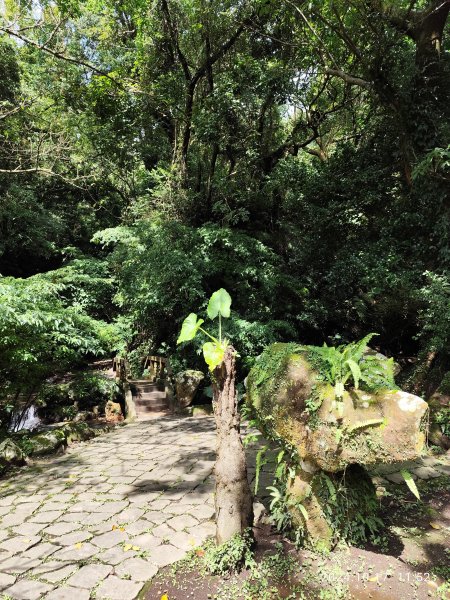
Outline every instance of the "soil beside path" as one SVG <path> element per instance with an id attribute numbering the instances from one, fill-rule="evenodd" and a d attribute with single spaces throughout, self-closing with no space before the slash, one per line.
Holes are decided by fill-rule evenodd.
<path id="1" fill-rule="evenodd" d="M 33 467 L 19 471 L 0 481 L 0 598 L 13 598 L 19 600 L 86 600 L 90 598 L 114 600 L 131 600 L 136 598 L 144 584 L 162 567 L 180 559 L 191 549 L 214 533 L 213 481 L 211 477 L 215 456 L 215 434 L 213 418 L 164 418 L 132 424 L 89 442 L 74 446 L 63 456 L 40 461 Z"/>

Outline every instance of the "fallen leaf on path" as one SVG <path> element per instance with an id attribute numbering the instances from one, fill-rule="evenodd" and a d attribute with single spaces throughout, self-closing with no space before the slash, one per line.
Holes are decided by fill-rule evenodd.
<path id="1" fill-rule="evenodd" d="M 125 528 L 121 526 L 115 525 L 113 523 L 112 527 L 112 531 L 113 530 L 125 531 Z"/>
<path id="2" fill-rule="evenodd" d="M 133 548 L 134 547 L 130 544 L 124 544 L 123 548 L 124 552 L 127 552 Z"/>
<path id="3" fill-rule="evenodd" d="M 83 545 L 82 542 L 75 543 L 75 548 L 80 549 L 81 549 L 82 545 Z"/>
<path id="4" fill-rule="evenodd" d="M 138 546 L 132 546 L 132 549 L 135 551 L 139 551 L 140 549 L 140 547 Z"/>
<path id="5" fill-rule="evenodd" d="M 429 523 L 432 528 L 437 530 L 442 529 L 442 526 L 439 524 L 435 522 L 431 522 Z"/>
<path id="6" fill-rule="evenodd" d="M 367 579 L 369 580 L 367 581 L 372 582 L 377 582 L 378 580 L 378 576 L 374 576 Z"/>

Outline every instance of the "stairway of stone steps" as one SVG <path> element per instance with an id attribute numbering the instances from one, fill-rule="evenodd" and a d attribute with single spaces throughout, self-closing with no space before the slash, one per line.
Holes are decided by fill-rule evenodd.
<path id="1" fill-rule="evenodd" d="M 169 410 L 169 404 L 163 381 L 162 383 L 145 380 L 132 380 L 130 384 L 131 389 L 138 419 L 142 419 L 154 413 L 165 412 Z"/>

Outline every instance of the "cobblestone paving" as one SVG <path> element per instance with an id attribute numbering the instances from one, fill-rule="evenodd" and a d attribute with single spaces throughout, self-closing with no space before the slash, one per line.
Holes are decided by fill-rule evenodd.
<path id="1" fill-rule="evenodd" d="M 0 482 L 0 598 L 13 598 L 19 600 L 90 600 L 133 600 L 159 567 L 175 562 L 214 533 L 213 481 L 211 476 L 215 455 L 215 433 L 212 419 L 208 418 L 165 418 L 132 424 L 89 442 L 72 447 L 64 456 L 51 458 Z"/>
<path id="2" fill-rule="evenodd" d="M 173 563 L 214 533 L 213 480 L 211 476 L 215 458 L 215 435 L 213 419 L 161 417 L 120 428 L 99 438 L 70 448 L 64 456 L 50 458 L 0 481 L 0 599 L 33 600 L 131 600 L 137 597 L 145 582 L 153 577 L 160 567 Z M 413 462 L 380 466 L 371 471 L 376 485 L 382 485 L 388 481 L 405 485 L 399 469 L 407 468 L 415 478 L 424 479 L 450 474 L 450 456 L 420 458 Z M 269 451 L 260 478 L 259 496 L 267 503 L 266 486 L 272 483 L 276 452 Z M 247 448 L 250 481 L 255 478 L 255 457 L 262 441 Z"/>

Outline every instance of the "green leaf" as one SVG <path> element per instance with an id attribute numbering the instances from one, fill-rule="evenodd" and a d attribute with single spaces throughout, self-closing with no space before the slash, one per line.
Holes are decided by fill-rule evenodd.
<path id="1" fill-rule="evenodd" d="M 299 509 L 303 516 L 306 522 L 307 520 L 308 522 L 309 518 L 308 513 L 305 507 L 300 503 L 299 503 L 295 506 Z"/>
<path id="2" fill-rule="evenodd" d="M 352 376 L 353 376 L 354 384 L 355 389 L 358 389 L 359 385 L 359 381 L 361 376 L 361 370 L 357 363 L 353 360 L 352 359 L 348 359 L 345 363 L 349 366 Z"/>
<path id="3" fill-rule="evenodd" d="M 207 309 L 207 313 L 209 318 L 213 320 L 220 314 L 224 318 L 230 318 L 231 297 L 225 289 L 222 288 L 217 291 L 213 293 L 209 301 Z"/>
<path id="4" fill-rule="evenodd" d="M 419 501 L 420 499 L 420 495 L 414 480 L 410 472 L 404 469 L 403 468 L 400 472 L 410 490 Z"/>
<path id="5" fill-rule="evenodd" d="M 211 372 L 218 366 L 222 363 L 224 356 L 224 347 L 213 342 L 206 342 L 203 346 L 203 352 L 204 358 Z"/>
<path id="6" fill-rule="evenodd" d="M 188 341 L 194 339 L 196 335 L 199 328 L 200 328 L 204 321 L 203 319 L 197 319 L 197 315 L 194 313 L 190 313 L 183 322 L 180 334 L 177 341 L 177 344 Z"/>

